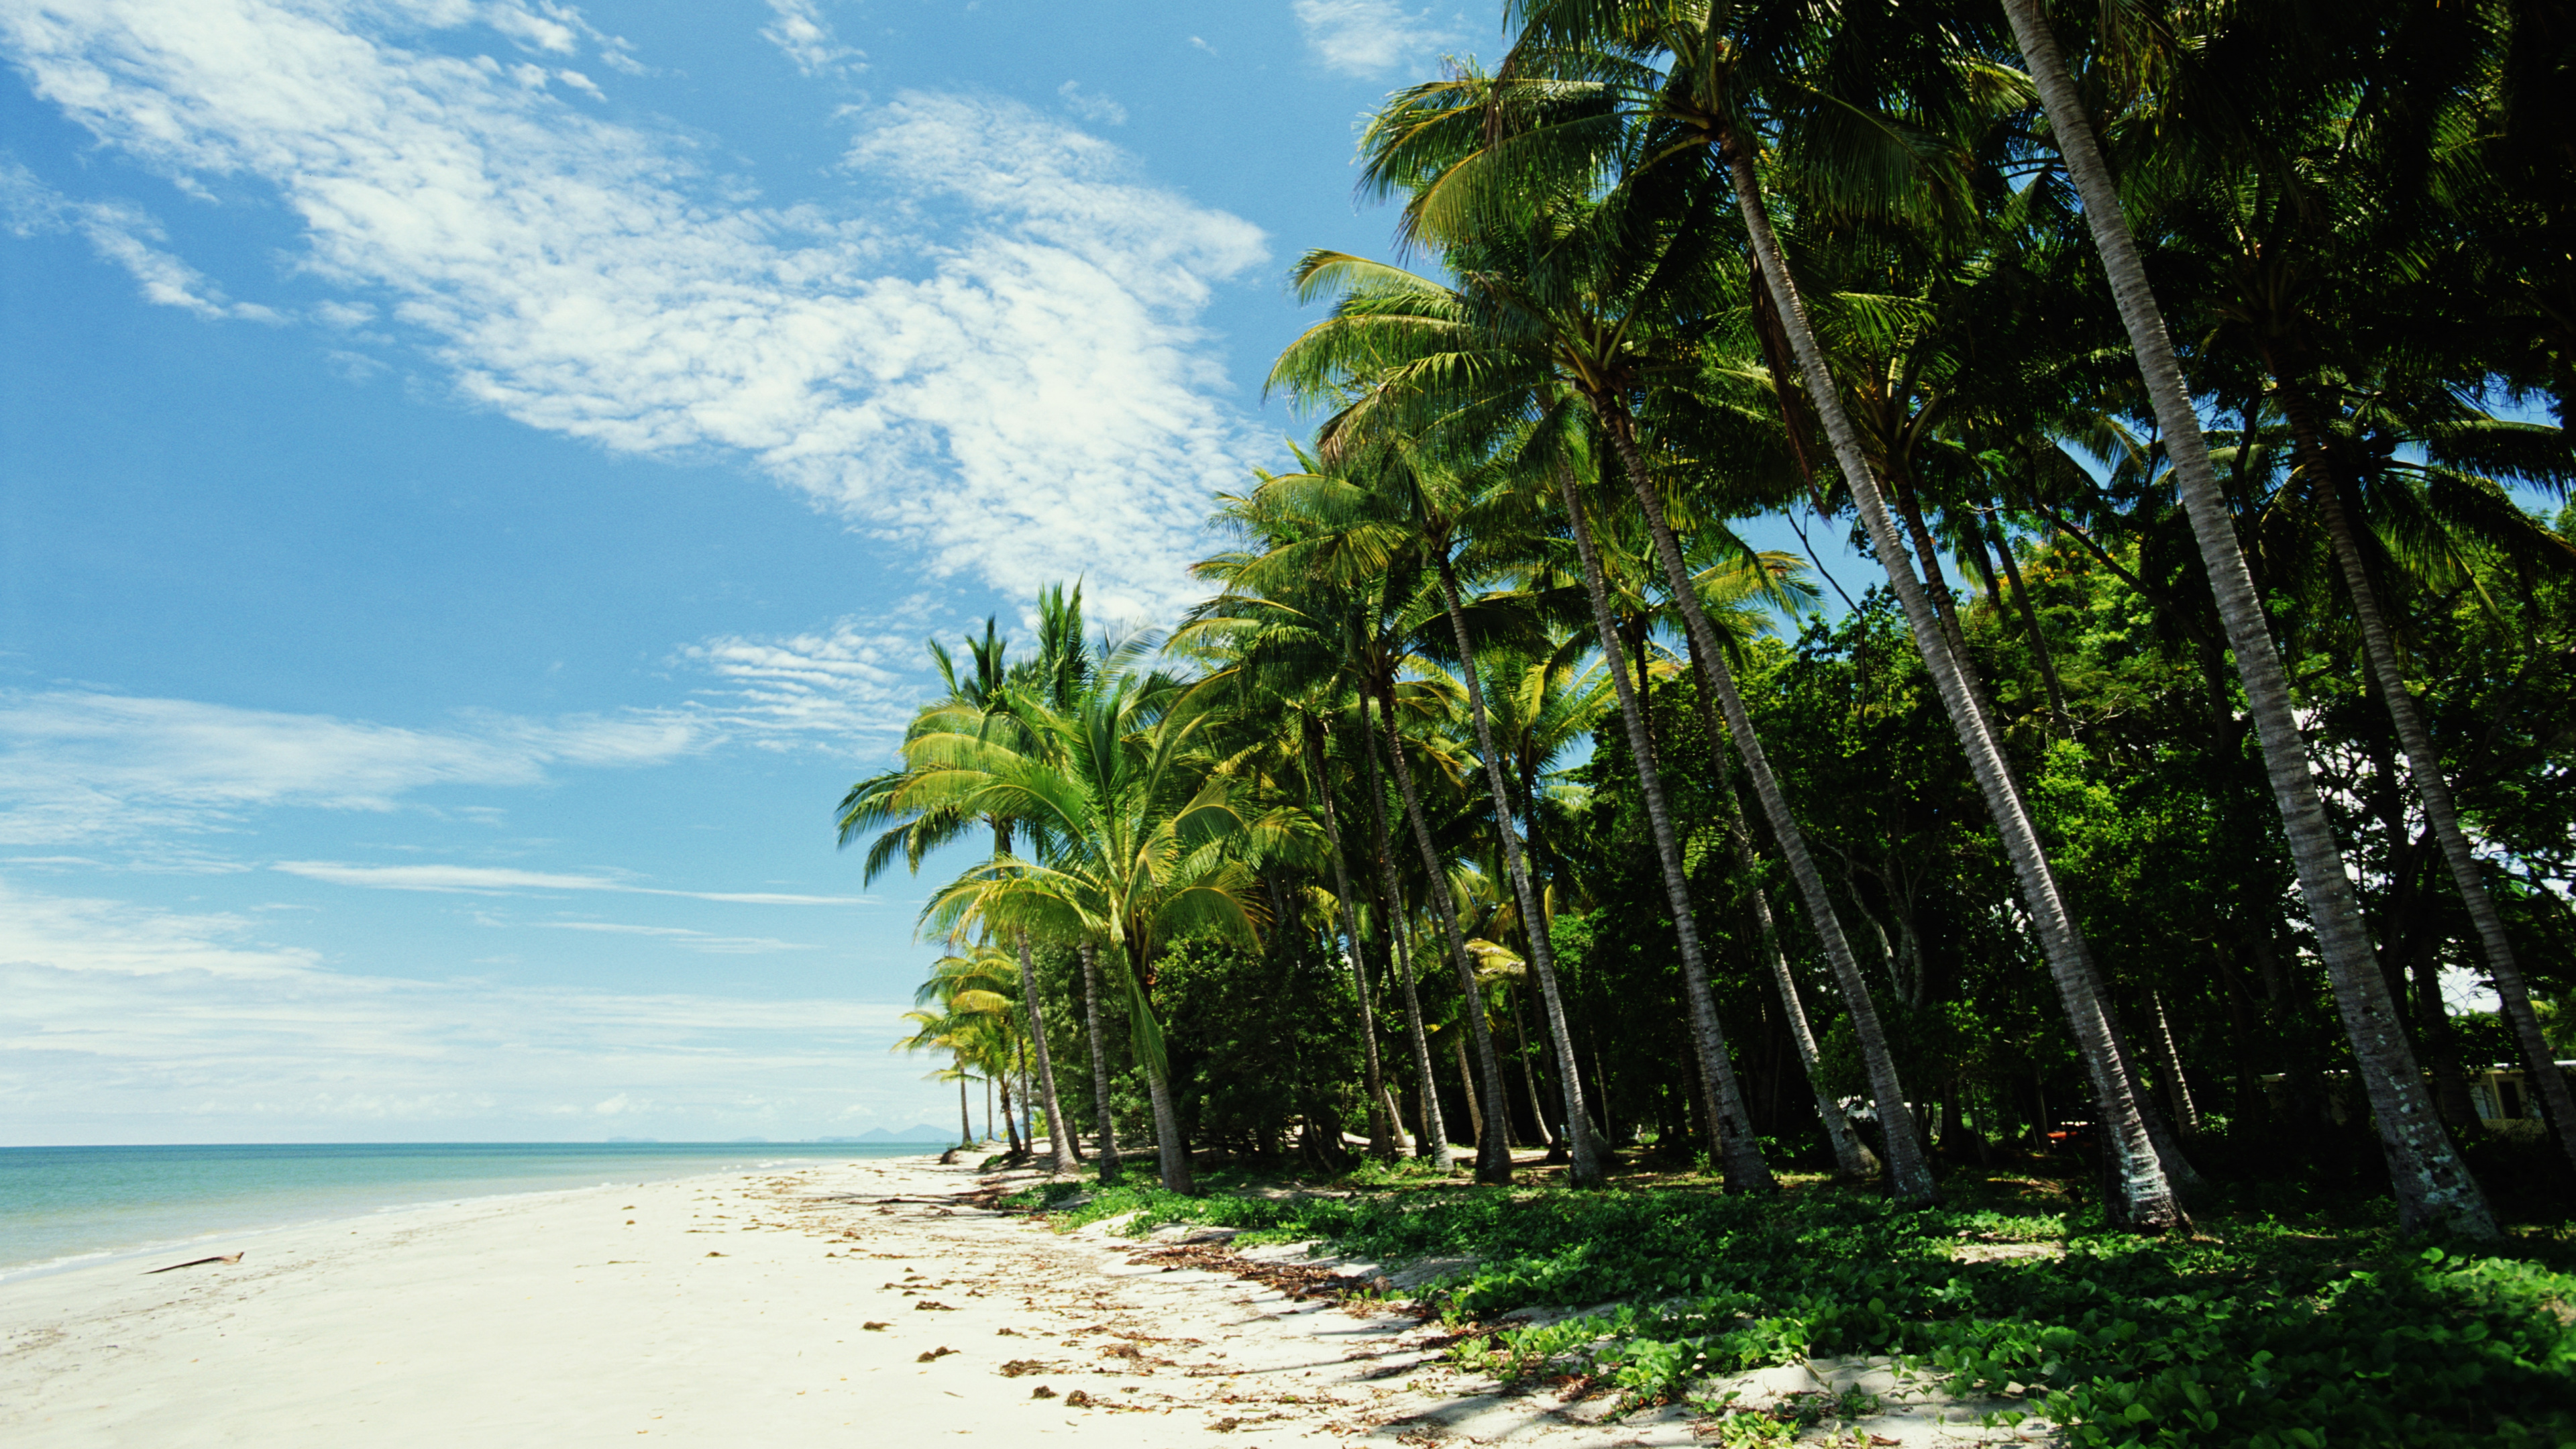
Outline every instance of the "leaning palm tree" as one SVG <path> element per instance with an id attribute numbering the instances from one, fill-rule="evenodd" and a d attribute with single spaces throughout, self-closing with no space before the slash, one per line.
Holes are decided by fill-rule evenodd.
<path id="1" fill-rule="evenodd" d="M 1956 733 L 2011 861 L 2027 915 L 2069 1016 L 2115 1152 L 2120 1216 L 2143 1228 L 2182 1220 L 2145 1118 L 2107 996 L 1999 742 L 1898 531 L 1786 262 L 1756 165 L 1754 102 L 1768 93 L 1785 97 L 1772 110 L 1811 120 L 1820 186 L 1907 181 L 1934 211 L 1955 192 L 1927 170 L 1923 128 L 1896 124 L 1819 93 L 1802 72 L 1820 50 L 1840 58 L 1876 42 L 1890 48 L 1889 64 L 1858 66 L 1867 75 L 1899 71 L 1924 48 L 1910 11 L 1891 24 L 1835 26 L 1807 8 L 1675 0 L 1529 0 L 1515 7 L 1525 24 L 1501 81 L 1469 75 L 1486 88 L 1480 105 L 1441 97 L 1448 112 L 1403 125 L 1381 145 L 1383 185 L 1420 180 L 1407 220 L 1426 235 L 1470 237 L 1524 223 L 1517 193 L 1567 177 L 1609 174 L 1617 181 L 1602 204 L 1620 237 L 1655 236 L 1669 249 L 1716 229 L 1703 220 L 1724 197 L 1734 201 L 1754 258 L 1761 314 L 1775 326 Z M 1592 404 L 1627 470 L 1689 634 L 1705 660 L 1719 654 L 1716 638 L 1686 582 L 1688 566 L 1651 486 L 1626 397 L 1646 379 L 1633 361 Z M 1992 89 L 1932 68 L 1916 109 L 1943 116 L 1990 101 Z M 1631 275 L 1659 281 L 1672 271 L 1670 253 L 1651 249 L 1624 262 Z M 1901 1180 L 1929 1181 L 1902 1161 L 1891 1141 L 1891 1170 Z M 1883 192 L 1858 197 L 1861 206 L 1887 206 Z"/>
<path id="2" fill-rule="evenodd" d="M 2121 198 L 2042 0 L 2005 0 L 2005 10 L 2110 282 L 2235 660 L 2309 914 L 2382 1141 L 2403 1225 L 2413 1231 L 2443 1229 L 2489 1239 L 2500 1232 L 2482 1191 L 2443 1128 L 2374 951 L 2313 775 L 2289 684 L 2162 313 L 2147 277 Z M 2418 784 L 2440 779 L 2427 738 Z M 2403 679 L 2389 680 L 2391 706 L 2406 698 Z M 2375 612 L 2375 604 L 2357 589 L 2356 605 Z"/>
<path id="3" fill-rule="evenodd" d="M 976 928 L 1092 944 L 1129 1009 L 1131 1047 L 1144 1070 L 1154 1111 L 1163 1185 L 1174 1192 L 1195 1191 L 1160 1026 L 1152 1005 L 1153 970 L 1165 944 L 1185 934 L 1209 933 L 1250 939 L 1258 921 L 1254 877 L 1236 852 L 1278 827 L 1275 821 L 1248 819 L 1231 803 L 1227 783 L 1198 745 L 1206 716 L 1171 711 L 1179 690 L 1167 680 L 1124 674 L 1103 679 L 1068 712 L 1031 708 L 1024 717 L 1031 739 L 1026 743 L 960 734 L 946 738 L 933 795 L 947 809 L 1000 813 L 1021 823 L 1029 851 L 977 863 L 935 894 L 922 911 L 924 928 L 946 932 Z"/>

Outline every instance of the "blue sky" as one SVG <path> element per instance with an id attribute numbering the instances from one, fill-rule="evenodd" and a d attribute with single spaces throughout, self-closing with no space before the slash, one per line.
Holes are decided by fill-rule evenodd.
<path id="1" fill-rule="evenodd" d="M 0 0 L 0 465 L 0 1139 L 10 1142 L 811 1137 L 943 1120 L 945 1095 L 885 1048 L 930 951 L 910 939 L 922 883 L 862 885 L 829 836 L 840 790 L 875 766 L 927 683 L 922 640 L 1021 615 L 1040 584 L 1085 577 L 1097 618 L 1169 619 L 1213 492 L 1280 458 L 1297 420 L 1259 396 L 1262 366 L 1304 324 L 1282 277 L 1307 247 L 1383 252 L 1391 217 L 1352 198 L 1354 121 L 1389 89 L 1497 42 L 1498 9 L 1314 0 L 1232 5 L 786 0 L 563 4 L 547 0 Z"/>
<path id="2" fill-rule="evenodd" d="M 1355 0 L 1204 5 L 796 0 L 566 5 L 537 0 L 4 0 L 0 97 L 0 463 L 0 1133 L 11 1142 L 814 1136 L 941 1120 L 943 1093 L 885 1048 L 928 952 L 911 941 L 915 883 L 861 884 L 830 838 L 830 808 L 924 690 L 921 643 L 1081 574 L 1101 608 L 1153 618 L 1182 600 L 1209 493 L 1275 457 L 1294 420 L 1259 399 L 1260 367 L 1301 324 L 1280 279 L 1306 246 L 1379 247 L 1388 219 L 1351 199 L 1354 117 L 1449 50 L 1491 48 L 1495 16 Z"/>

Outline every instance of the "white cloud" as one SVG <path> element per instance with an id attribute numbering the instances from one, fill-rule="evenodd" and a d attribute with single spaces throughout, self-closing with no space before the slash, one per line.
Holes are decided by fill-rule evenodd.
<path id="1" fill-rule="evenodd" d="M 22 238 L 51 233 L 78 232 L 100 257 L 122 267 L 134 277 L 145 300 L 156 305 L 175 306 L 211 320 L 230 318 L 268 322 L 281 320 L 273 310 L 262 305 L 231 302 L 217 285 L 156 243 L 166 242 L 166 233 L 157 221 L 130 201 L 76 202 L 45 186 L 18 161 L 0 161 L 0 210 L 6 213 L 8 230 Z"/>
<path id="2" fill-rule="evenodd" d="M 711 954 L 744 955 L 815 949 L 811 945 L 764 937 L 728 936 L 685 928 L 584 921 L 536 922 L 542 928 L 633 936 L 666 941 L 681 948 Z"/>
<path id="3" fill-rule="evenodd" d="M 260 924 L 231 915 L 167 912 L 111 901 L 45 897 L 0 882 L 0 1113 L 14 1143 L 385 1139 L 482 1140 L 562 1136 L 562 1122 L 619 1101 L 629 1130 L 679 1138 L 816 1135 L 833 1130 L 856 1096 L 895 1121 L 936 1120 L 942 1097 L 917 1081 L 924 1063 L 886 1050 L 902 1033 L 902 1004 L 823 999 L 758 1000 L 684 994 L 625 993 L 361 976 L 324 969 L 312 953 L 262 940 Z"/>
<path id="4" fill-rule="evenodd" d="M 847 175 L 877 188 L 864 221 L 809 206 L 762 208 L 699 174 L 690 142 L 617 124 L 515 80 L 499 62 L 406 49 L 359 26 L 390 14 L 417 31 L 456 27 L 468 12 L 438 0 L 90 0 L 75 7 L 0 0 L 0 40 L 36 92 L 100 138 L 185 185 L 218 176 L 271 187 L 304 228 L 303 272 L 343 293 L 360 294 L 451 370 L 462 395 L 527 423 L 625 453 L 741 456 L 912 550 L 933 576 L 968 572 L 1015 593 L 1087 570 L 1102 616 L 1161 614 L 1195 593 L 1183 570 L 1202 550 L 1206 495 L 1275 451 L 1220 394 L 1228 384 L 1196 321 L 1215 287 L 1265 259 L 1257 228 L 1139 181 L 1125 153 L 1007 101 L 907 94 L 866 112 Z"/>
<path id="5" fill-rule="evenodd" d="M 776 18 L 772 24 L 761 29 L 758 34 L 782 51 L 804 76 L 843 75 L 863 68 L 863 52 L 839 44 L 831 24 L 822 18 L 815 0 L 767 0 Z"/>
<path id="6" fill-rule="evenodd" d="M 1455 30 L 1429 20 L 1430 11 L 1408 12 L 1391 0 L 1296 0 L 1291 8 L 1314 54 L 1327 67 L 1353 76 L 1375 77 L 1413 61 L 1461 38 Z"/>
<path id="7" fill-rule="evenodd" d="M 0 695 L 0 843 L 126 840 L 222 827 L 253 808 L 287 806 L 348 810 L 390 810 L 404 795 L 444 785 L 523 787 L 543 782 L 549 766 L 632 767 L 666 762 L 710 742 L 704 727 L 681 717 L 529 721 L 500 716 L 473 716 L 462 730 L 416 730 L 320 715 L 290 714 L 184 700 L 61 691 Z"/>
<path id="8" fill-rule="evenodd" d="M 553 891 L 602 892 L 683 898 L 715 902 L 763 905 L 867 905 L 867 898 L 768 892 L 714 892 L 656 887 L 609 875 L 436 864 L 376 866 L 317 861 L 285 861 L 274 864 L 272 869 L 304 878 L 356 887 L 426 892 L 501 895 Z"/>
<path id="9" fill-rule="evenodd" d="M 1069 80 L 1057 90 L 1068 108 L 1083 119 L 1115 126 L 1124 126 L 1129 115 L 1123 106 L 1108 96 L 1083 93 L 1077 82 Z"/>
<path id="10" fill-rule="evenodd" d="M 722 689 L 701 689 L 691 704 L 711 726 L 775 745 L 798 739 L 874 736 L 882 744 L 906 725 L 923 692 L 925 656 L 919 637 L 846 618 L 821 631 L 774 639 L 724 635 L 680 651 L 681 660 L 724 681 Z"/>

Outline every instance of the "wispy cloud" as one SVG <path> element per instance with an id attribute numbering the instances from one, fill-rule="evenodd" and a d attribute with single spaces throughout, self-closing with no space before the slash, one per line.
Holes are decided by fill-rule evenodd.
<path id="1" fill-rule="evenodd" d="M 785 54 L 802 74 L 809 77 L 844 74 L 863 68 L 863 52 L 840 44 L 830 23 L 823 19 L 814 0 L 767 0 L 776 19 L 758 33 Z"/>
<path id="2" fill-rule="evenodd" d="M 711 954 L 744 955 L 815 949 L 811 945 L 764 937 L 729 936 L 686 928 L 585 921 L 536 922 L 542 928 L 640 937 L 664 941 L 685 949 Z"/>
<path id="3" fill-rule="evenodd" d="M 853 619 L 844 619 L 823 630 L 779 637 L 720 636 L 680 650 L 679 660 L 720 682 L 696 691 L 691 706 L 709 725 L 774 747 L 805 740 L 834 741 L 868 739 L 883 745 L 906 724 L 927 680 L 921 637 Z"/>
<path id="4" fill-rule="evenodd" d="M 1086 120 L 1121 127 L 1128 121 L 1128 114 L 1124 106 L 1108 96 L 1083 92 L 1077 82 L 1068 80 L 1057 90 L 1068 109 Z"/>
<path id="5" fill-rule="evenodd" d="M 261 923 L 233 915 L 161 911 L 113 901 L 50 897 L 0 884 L 0 1096 L 14 1143 L 568 1137 L 614 1131 L 703 1138 L 820 1135 L 852 1115 L 901 1125 L 927 1118 L 940 1101 L 917 1081 L 922 1064 L 885 1051 L 901 1030 L 902 1003 L 568 990 L 349 975 L 322 968 L 313 953 L 264 940 Z"/>
<path id="6" fill-rule="evenodd" d="M 1295 0 L 1291 8 L 1317 58 L 1329 68 L 1354 76 L 1375 77 L 1425 57 L 1462 38 L 1452 26 L 1432 21 L 1429 10 L 1409 12 L 1391 0 Z"/>
<path id="7" fill-rule="evenodd" d="M 303 276 L 380 310 L 387 328 L 449 369 L 462 396 L 531 425 L 632 454 L 742 457 L 913 552 L 933 576 L 965 573 L 1014 592 L 1087 571 L 1102 616 L 1161 614 L 1193 593 L 1183 570 L 1203 549 L 1204 496 L 1274 452 L 1228 400 L 1221 367 L 1197 324 L 1216 287 L 1265 259 L 1257 228 L 1143 181 L 1119 150 L 1014 102 L 907 93 L 862 114 L 846 171 L 865 201 L 777 208 L 743 203 L 740 182 L 705 178 L 688 142 L 615 122 L 498 62 L 407 49 L 388 35 L 501 24 L 552 73 L 589 38 L 571 7 L 390 0 L 347 6 L 264 0 L 94 0 L 79 7 L 0 6 L 0 42 L 37 93 L 98 137 L 187 187 L 217 176 L 269 186 L 304 229 Z"/>
<path id="8" fill-rule="evenodd" d="M 511 895 L 541 892 L 599 892 L 684 898 L 704 901 L 761 905 L 867 905 L 867 898 L 786 893 L 702 891 L 657 887 L 611 875 L 436 864 L 378 866 L 319 861 L 284 861 L 273 864 L 274 870 L 308 879 L 355 887 L 423 892 L 493 895 Z"/>
<path id="9" fill-rule="evenodd" d="M 281 320 L 275 311 L 262 305 L 232 302 L 217 285 L 161 246 L 168 239 L 161 225 L 139 207 L 124 201 L 76 202 L 47 187 L 18 161 L 0 159 L 0 210 L 11 233 L 21 238 L 54 233 L 78 233 L 100 257 L 121 267 L 134 277 L 145 300 L 156 305 L 178 307 L 209 319 L 236 319 L 272 322 Z"/>
<path id="10" fill-rule="evenodd" d="M 253 809 L 278 806 L 389 811 L 406 795 L 446 785 L 521 787 L 543 782 L 552 766 L 633 767 L 667 762 L 709 742 L 708 728 L 686 718 L 578 718 L 538 722 L 503 716 L 468 716 L 463 729 L 410 729 L 320 715 L 293 714 L 174 699 L 60 691 L 0 695 L 0 844 L 31 844 L 128 840 L 221 828 Z"/>

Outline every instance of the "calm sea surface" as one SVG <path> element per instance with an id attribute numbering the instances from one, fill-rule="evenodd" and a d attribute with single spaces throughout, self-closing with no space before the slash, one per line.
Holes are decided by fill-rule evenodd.
<path id="1" fill-rule="evenodd" d="M 726 1170 L 935 1153 L 939 1145 L 745 1143 L 711 1144 L 608 1143 L 604 1144 L 358 1144 L 0 1148 L 0 1281 L 138 1251 L 204 1245 L 224 1236 L 229 1252 L 247 1232 L 390 1209 L 494 1195 L 668 1179 Z"/>

